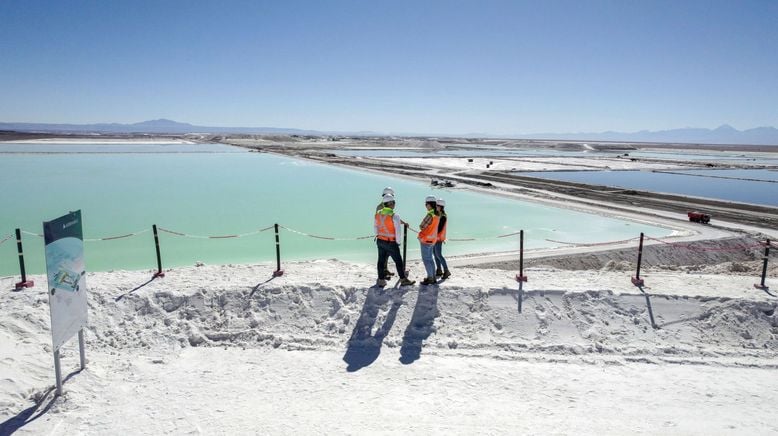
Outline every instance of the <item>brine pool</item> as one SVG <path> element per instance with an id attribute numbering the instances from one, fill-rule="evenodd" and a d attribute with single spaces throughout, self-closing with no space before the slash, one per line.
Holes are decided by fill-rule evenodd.
<path id="1" fill-rule="evenodd" d="M 629 239 L 642 232 L 658 237 L 670 234 L 671 229 L 458 189 L 431 189 L 426 183 L 262 153 L 256 153 L 218 144 L 185 146 L 124 145 L 107 147 L 93 144 L 23 144 L 23 152 L 18 151 L 19 144 L 4 143 L 0 150 L 0 240 L 22 228 L 27 273 L 44 273 L 42 231 L 42 223 L 74 210 L 82 210 L 87 268 L 91 271 L 150 269 L 156 266 L 153 237 L 150 231 L 152 224 L 187 236 L 160 232 L 163 267 L 191 265 L 198 261 L 211 264 L 264 262 L 276 259 L 273 230 L 258 231 L 278 223 L 288 229 L 329 239 L 307 236 L 281 228 L 281 260 L 336 259 L 375 263 L 376 251 L 372 236 L 374 211 L 383 188 L 390 185 L 397 191 L 397 212 L 416 229 L 424 214 L 424 196 L 431 195 L 446 198 L 449 221 L 448 238 L 473 241 L 450 241 L 443 252 L 453 255 L 517 250 L 519 236 L 497 237 L 524 229 L 527 249 L 560 245 L 557 241 L 586 243 Z M 19 274 L 14 237 L 0 245 L 0 277 Z M 411 260 L 419 258 L 418 244 L 412 233 L 409 237 L 408 254 Z M 138 233 L 133 237 L 105 240 L 100 239 Z M 208 236 L 242 236 L 235 238 L 208 238 Z M 44 152 L 33 152 L 39 146 Z"/>

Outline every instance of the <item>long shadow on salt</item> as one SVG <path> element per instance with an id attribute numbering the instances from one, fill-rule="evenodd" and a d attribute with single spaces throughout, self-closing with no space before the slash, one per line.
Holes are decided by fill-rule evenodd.
<path id="1" fill-rule="evenodd" d="M 4 436 L 11 435 L 18 430 L 48 413 L 56 401 L 58 396 L 52 396 L 44 406 L 44 403 L 47 399 L 55 390 L 55 386 L 50 386 L 46 391 L 42 392 L 36 404 L 26 409 L 15 416 L 8 419 L 0 424 L 0 435 Z M 74 376 L 81 373 L 81 369 L 72 372 L 63 380 L 63 384 L 70 380 Z"/>
<path id="2" fill-rule="evenodd" d="M 153 277 L 144 283 L 139 285 L 133 289 L 123 294 L 122 294 L 115 298 L 117 302 L 121 300 L 125 297 L 144 287 L 154 281 L 157 277 L 158 276 L 153 276 Z"/>
<path id="3" fill-rule="evenodd" d="M 437 305 L 439 288 L 436 286 L 421 286 L 416 305 L 410 322 L 406 329 L 400 351 L 400 362 L 404 364 L 411 364 L 420 358 L 423 341 L 427 339 L 434 330 L 434 320 L 439 314 Z"/>
<path id="4" fill-rule="evenodd" d="M 392 289 L 387 291 L 375 286 L 368 289 L 365 301 L 359 318 L 348 342 L 348 347 L 343 359 L 348 364 L 347 371 L 353 372 L 370 365 L 376 360 L 379 355 L 384 339 L 393 326 L 398 311 L 403 302 L 402 298 L 405 292 L 401 289 Z M 376 330 L 375 334 L 371 333 L 378 318 L 380 309 L 387 304 L 391 305 L 381 326 Z"/>

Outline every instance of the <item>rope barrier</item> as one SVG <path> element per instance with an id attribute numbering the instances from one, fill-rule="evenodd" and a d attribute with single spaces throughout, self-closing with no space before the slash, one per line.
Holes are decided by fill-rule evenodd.
<path id="1" fill-rule="evenodd" d="M 746 246 L 742 246 L 723 248 L 707 248 L 694 246 L 693 244 L 675 243 L 667 242 L 661 239 L 646 236 L 646 239 L 648 239 L 660 242 L 666 245 L 670 245 L 681 249 L 685 249 L 693 251 L 706 252 L 732 252 L 745 250 L 749 250 L 757 248 L 761 248 L 765 246 L 765 244 L 761 242 L 755 245 Z"/>
<path id="2" fill-rule="evenodd" d="M 519 232 L 514 232 L 502 235 L 486 237 L 474 238 L 476 237 L 470 238 L 447 238 L 447 241 L 458 242 L 468 242 L 481 240 L 494 239 L 506 238 L 507 237 L 519 235 L 522 232 L 518 231 Z"/>
<path id="3" fill-rule="evenodd" d="M 114 240 L 120 239 L 137 236 L 146 233 L 150 232 L 149 228 L 131 233 L 122 235 L 113 236 L 97 238 L 86 238 L 82 240 L 85 242 L 94 242 Z M 34 233 L 25 230 L 21 230 L 21 233 L 31 236 L 34 236 L 43 238 L 45 236 L 42 234 Z M 6 239 L 5 240 L 0 241 L 1 245 Z M 10 238 L 11 234 L 7 237 Z"/>
<path id="4" fill-rule="evenodd" d="M 348 241 L 369 239 L 374 237 L 374 235 L 370 235 L 353 238 L 338 238 L 311 234 L 299 231 L 279 224 L 279 227 L 296 234 L 313 238 L 325 240 L 340 241 Z"/>
<path id="5" fill-rule="evenodd" d="M 601 246 L 618 244 L 633 241 L 639 239 L 639 237 L 635 237 L 627 239 L 597 243 L 577 243 L 561 241 L 546 239 L 544 240 L 554 243 L 563 244 L 573 246 L 586 247 Z"/>
<path id="6" fill-rule="evenodd" d="M 511 233 L 497 236 L 476 238 L 477 237 L 467 238 L 447 238 L 447 241 L 458 242 L 469 242 L 488 239 L 496 239 L 503 238 L 511 236 L 519 235 L 520 231 Z M 415 233 L 419 234 L 419 231 L 410 227 L 407 228 Z"/>
<path id="7" fill-rule="evenodd" d="M 274 226 L 270 226 L 265 228 L 246 233 L 241 234 L 225 235 L 196 235 L 188 234 L 167 229 L 158 226 L 158 230 L 167 233 L 177 236 L 185 237 L 195 239 L 221 239 L 240 238 L 255 235 L 266 231 L 274 228 Z"/>
<path id="8" fill-rule="evenodd" d="M 187 237 L 188 235 L 170 230 L 160 227 L 158 227 L 158 230 L 171 234 L 178 236 Z"/>
<path id="9" fill-rule="evenodd" d="M 655 238 L 645 235 L 646 239 L 651 240 L 682 249 L 704 252 L 732 252 L 766 247 L 766 242 L 760 241 L 754 245 L 720 248 L 706 248 L 678 242 L 668 242 L 659 238 Z M 195 239 L 233 239 L 251 236 L 273 229 L 273 225 L 253 231 L 241 234 L 215 235 L 194 235 L 159 227 L 160 231 L 177 236 Z M 334 241 L 354 241 L 374 238 L 374 235 L 369 235 L 350 238 L 341 238 L 311 234 L 278 224 L 279 227 L 296 234 L 316 239 Z M 630 242 L 640 238 L 634 237 L 628 239 L 594 243 L 582 243 L 545 239 L 549 242 L 578 247 L 589 247 L 613 245 Z M 496 236 L 461 238 L 448 238 L 447 240 L 453 242 L 470 242 L 491 239 L 499 239 L 519 235 L 519 231 Z M 92 242 L 116 240 L 132 237 L 147 233 L 149 229 L 122 235 L 97 238 L 84 239 L 85 242 Z M 24 234 L 32 236 L 42 237 L 45 235 L 22 230 Z M 12 233 L 0 240 L 1 244 L 12 238 Z M 413 233 L 419 233 L 416 229 L 408 227 Z"/>
<path id="10" fill-rule="evenodd" d="M 146 233 L 150 231 L 149 229 L 139 231 L 135 232 L 124 235 L 99 238 L 84 239 L 85 242 L 90 242 L 105 241 L 121 239 L 140 235 Z"/>

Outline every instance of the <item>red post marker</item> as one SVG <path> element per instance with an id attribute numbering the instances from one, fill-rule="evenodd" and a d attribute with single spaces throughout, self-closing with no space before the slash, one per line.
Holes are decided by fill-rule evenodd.
<path id="1" fill-rule="evenodd" d="M 632 277 L 631 281 L 632 281 L 633 285 L 638 286 L 644 286 L 644 280 L 640 278 L 640 273 L 642 258 L 643 245 L 644 237 L 644 233 L 641 232 L 638 253 L 637 267 L 636 276 Z"/>
<path id="2" fill-rule="evenodd" d="M 516 275 L 516 282 L 528 282 L 527 277 L 523 273 L 523 259 L 524 239 L 523 230 L 520 230 L 520 255 L 519 268 L 520 270 L 518 275 Z"/>

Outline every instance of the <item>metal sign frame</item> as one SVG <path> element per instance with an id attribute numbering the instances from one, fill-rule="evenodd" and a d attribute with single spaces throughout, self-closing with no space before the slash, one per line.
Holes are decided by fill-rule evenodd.
<path id="1" fill-rule="evenodd" d="M 84 333 L 88 317 L 88 309 L 86 291 L 82 223 L 80 210 L 68 214 L 54 220 L 43 223 L 44 234 L 49 303 L 50 308 L 52 340 L 56 381 L 56 395 L 62 395 L 62 380 L 60 358 L 60 348 L 78 332 L 80 364 L 82 370 L 86 367 Z"/>

